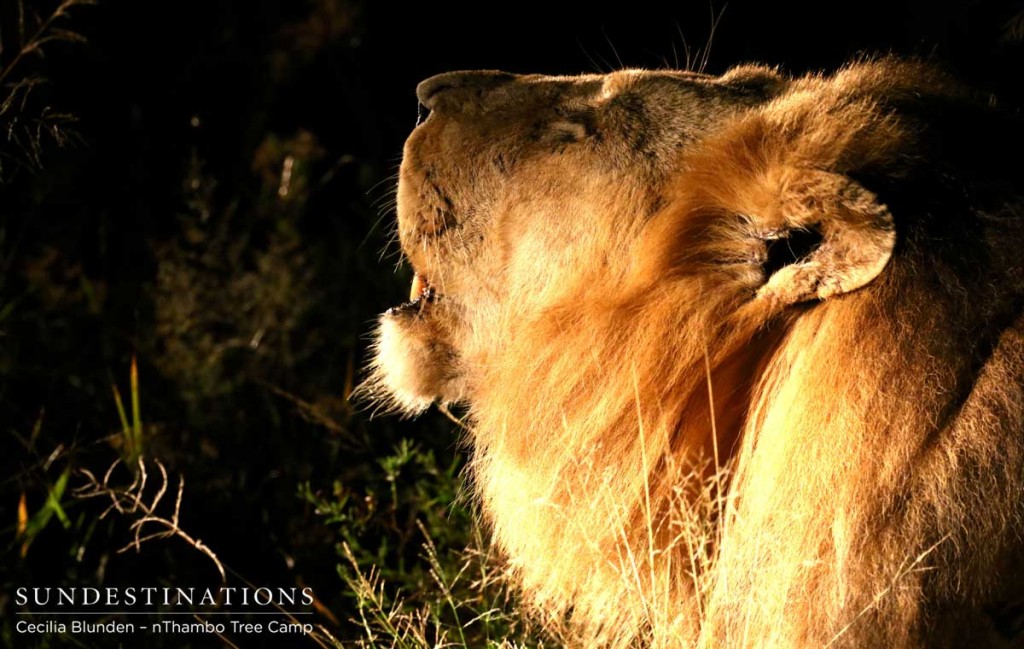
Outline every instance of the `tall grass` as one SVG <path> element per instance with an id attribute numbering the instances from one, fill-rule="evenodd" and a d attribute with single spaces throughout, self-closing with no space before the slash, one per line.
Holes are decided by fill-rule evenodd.
<path id="1" fill-rule="evenodd" d="M 42 59 L 46 48 L 58 42 L 85 43 L 85 37 L 75 29 L 71 20 L 74 8 L 95 4 L 95 0 L 62 0 L 52 9 L 41 13 L 36 10 L 37 3 L 27 3 L 23 0 L 16 0 L 14 7 L 16 17 L 14 34 L 0 34 L 0 74 L 0 174 L 0 182 L 9 179 L 14 170 L 24 166 L 34 170 L 42 169 L 44 148 L 48 140 L 59 146 L 65 145 L 76 137 L 68 127 L 77 120 L 71 113 L 56 110 L 43 99 L 37 100 L 36 96 L 41 88 L 47 84 L 47 79 L 34 68 L 32 59 Z"/>

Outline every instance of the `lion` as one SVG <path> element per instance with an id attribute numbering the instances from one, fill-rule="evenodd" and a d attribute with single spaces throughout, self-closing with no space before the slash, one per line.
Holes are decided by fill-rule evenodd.
<path id="1" fill-rule="evenodd" d="M 574 647 L 1024 647 L 1024 266 L 1023 133 L 1020 120 L 924 62 L 882 58 L 859 61 L 832 73 L 793 77 L 761 65 L 742 65 L 718 77 L 683 71 L 630 71 L 558 77 L 488 71 L 443 73 L 418 85 L 418 101 L 430 112 L 407 140 L 399 177 L 397 230 L 404 256 L 416 274 L 408 302 L 381 315 L 365 393 L 403 415 L 418 415 L 433 404 L 462 404 L 468 428 L 470 489 L 528 607 Z"/>

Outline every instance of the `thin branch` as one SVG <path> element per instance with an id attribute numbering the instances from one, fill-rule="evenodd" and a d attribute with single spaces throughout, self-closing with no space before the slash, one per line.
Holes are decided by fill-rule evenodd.
<path id="1" fill-rule="evenodd" d="M 225 568 L 213 550 L 202 541 L 185 532 L 179 524 L 185 484 L 184 477 L 179 476 L 177 492 L 171 518 L 158 514 L 158 510 L 168 489 L 169 479 L 165 466 L 158 460 L 154 460 L 160 474 L 160 482 L 156 492 L 147 501 L 145 492 L 149 480 L 145 460 L 139 458 L 132 483 L 124 488 L 111 486 L 110 481 L 114 471 L 121 462 L 117 459 L 108 469 L 100 481 L 93 473 L 86 469 L 80 470 L 80 474 L 85 477 L 86 483 L 72 492 L 80 499 L 103 497 L 109 498 L 112 504 L 100 515 L 101 519 L 113 510 L 126 516 L 142 515 L 129 526 L 133 536 L 132 541 L 116 551 L 122 553 L 134 548 L 136 552 L 141 552 L 141 546 L 148 541 L 175 537 L 179 538 L 210 558 L 221 577 L 222 582 L 226 582 Z M 155 525 L 162 529 L 150 532 L 146 525 Z"/>

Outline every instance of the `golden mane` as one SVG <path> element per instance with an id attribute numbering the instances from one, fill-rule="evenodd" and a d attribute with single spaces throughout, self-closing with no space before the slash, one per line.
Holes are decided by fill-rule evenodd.
<path id="1" fill-rule="evenodd" d="M 595 646 L 915 647 L 1001 637 L 986 607 L 1022 596 L 1020 568 L 1024 482 L 1024 339 L 1020 182 L 1010 174 L 941 184 L 974 162 L 939 157 L 985 151 L 973 126 L 942 144 L 944 121 L 973 106 L 966 92 L 927 66 L 886 60 L 852 66 L 833 76 L 797 79 L 771 100 L 740 112 L 684 152 L 660 193 L 660 207 L 619 240 L 583 241 L 595 262 L 560 275 L 557 296 L 532 310 L 496 307 L 472 362 L 476 375 L 467 391 L 473 450 L 470 473 L 483 512 L 533 609 L 554 622 L 568 618 L 572 645 Z"/>

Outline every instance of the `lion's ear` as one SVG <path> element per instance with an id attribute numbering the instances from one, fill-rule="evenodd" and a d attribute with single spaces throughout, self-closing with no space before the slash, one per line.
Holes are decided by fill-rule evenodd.
<path id="1" fill-rule="evenodd" d="M 761 263 L 764 282 L 757 291 L 756 298 L 781 306 L 824 299 L 858 289 L 873 281 L 887 265 L 896 243 L 895 224 L 890 211 L 874 194 L 848 176 L 819 170 L 793 169 L 772 180 L 776 190 L 756 201 L 759 205 L 745 215 L 754 237 L 760 240 L 758 259 Z"/>

